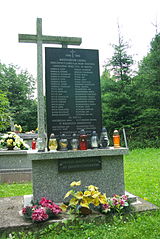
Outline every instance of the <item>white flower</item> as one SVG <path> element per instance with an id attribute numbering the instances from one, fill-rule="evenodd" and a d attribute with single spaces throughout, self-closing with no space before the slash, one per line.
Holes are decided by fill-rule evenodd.
<path id="1" fill-rule="evenodd" d="M 30 147 L 28 144 L 24 143 L 25 148 L 29 149 Z"/>
<path id="2" fill-rule="evenodd" d="M 1 135 L 0 144 L 3 148 L 4 147 L 8 145 L 12 146 L 16 147 L 15 146 L 20 149 L 29 149 L 29 145 L 28 145 L 25 143 L 24 142 L 22 138 L 20 138 L 20 136 L 13 132 L 8 132 L 8 134 L 5 133 L 2 137 Z"/>

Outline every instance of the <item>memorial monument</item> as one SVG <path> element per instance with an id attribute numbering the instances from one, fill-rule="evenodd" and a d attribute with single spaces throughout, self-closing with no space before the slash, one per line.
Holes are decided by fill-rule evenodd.
<path id="1" fill-rule="evenodd" d="M 66 48 L 68 44 L 77 45 L 81 44 L 81 38 L 55 37 L 42 35 L 42 19 L 37 19 L 37 35 L 26 35 L 20 34 L 19 37 L 20 42 L 24 42 L 37 43 L 37 65 L 38 97 L 38 117 L 39 137 L 44 138 L 45 127 L 44 126 L 44 108 L 43 85 L 43 74 L 42 70 L 43 66 L 42 51 L 42 43 L 62 44 L 62 48 L 46 48 L 45 54 L 46 62 L 46 88 L 47 110 L 47 132 L 48 136 L 52 133 L 59 134 L 64 133 L 70 138 L 72 133 L 77 133 L 80 129 L 84 128 L 89 135 L 95 129 L 99 134 L 102 127 L 101 118 L 100 93 L 99 76 L 98 50 L 92 50 Z M 28 153 L 27 158 L 32 161 L 33 196 L 35 200 L 39 200 L 41 197 L 45 197 L 56 202 L 62 201 L 65 194 L 69 189 L 69 184 L 73 181 L 77 181 L 81 180 L 83 185 L 88 185 L 92 184 L 99 187 L 100 191 L 105 192 L 110 196 L 115 193 L 120 195 L 125 193 L 123 163 L 123 155 L 129 151 L 125 148 L 117 148 L 111 147 L 104 149 L 97 149 L 79 150 L 75 151 L 71 150 L 65 151 Z"/>

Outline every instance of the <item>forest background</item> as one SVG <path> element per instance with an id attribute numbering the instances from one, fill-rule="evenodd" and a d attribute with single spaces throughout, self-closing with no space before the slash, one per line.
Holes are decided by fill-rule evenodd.
<path id="1" fill-rule="evenodd" d="M 136 73 L 133 69 L 134 61 L 132 56 L 128 54 L 129 44 L 123 40 L 118 26 L 118 44 L 112 46 L 114 50 L 113 56 L 105 63 L 103 72 L 101 78 L 101 87 L 102 109 L 103 124 L 107 129 L 110 139 L 112 136 L 114 129 L 119 129 L 121 136 L 123 128 L 124 128 L 126 132 L 128 143 L 130 149 L 136 148 L 155 147 L 159 147 L 160 143 L 160 35 L 158 32 L 150 43 L 150 49 L 146 56 L 139 63 Z M 0 63 L 0 132 L 4 132 L 9 129 L 11 117 L 16 124 L 20 124 L 25 132 L 37 129 L 37 99 L 34 98 L 34 94 L 36 81 L 27 71 L 23 71 L 18 67 L 14 65 L 7 65 Z"/>

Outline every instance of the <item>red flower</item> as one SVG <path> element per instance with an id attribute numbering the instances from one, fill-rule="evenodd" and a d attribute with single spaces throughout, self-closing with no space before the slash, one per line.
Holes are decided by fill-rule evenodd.
<path id="1" fill-rule="evenodd" d="M 53 214 L 57 215 L 58 214 L 62 211 L 60 207 L 56 204 L 50 200 L 48 200 L 44 197 L 42 198 L 41 199 L 39 203 L 41 205 L 43 206 L 41 207 L 46 207 L 46 209 L 50 209 L 51 210 Z"/>
<path id="2" fill-rule="evenodd" d="M 36 208 L 32 214 L 32 220 L 34 221 L 38 221 L 36 222 L 40 221 L 44 221 L 48 219 L 48 215 L 44 209 L 42 208 L 38 208 L 37 210 Z"/>
<path id="3" fill-rule="evenodd" d="M 46 207 L 50 204 L 52 204 L 52 201 L 50 200 L 48 200 L 44 197 L 42 197 L 39 203 L 41 205 L 44 207 Z"/>
<path id="4" fill-rule="evenodd" d="M 22 214 L 26 214 L 26 210 L 27 212 L 26 208 L 22 208 Z"/>

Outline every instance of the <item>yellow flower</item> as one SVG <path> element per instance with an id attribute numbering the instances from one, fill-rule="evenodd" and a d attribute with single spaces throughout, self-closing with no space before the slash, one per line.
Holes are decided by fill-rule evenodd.
<path id="1" fill-rule="evenodd" d="M 98 187 L 96 187 L 92 185 L 90 185 L 89 187 L 88 185 L 88 190 L 93 191 L 98 190 Z"/>
<path id="2" fill-rule="evenodd" d="M 89 203 L 88 205 L 87 199 L 86 201 L 85 199 L 81 201 L 80 204 L 83 208 L 84 207 L 89 208 Z"/>
<path id="3" fill-rule="evenodd" d="M 75 181 L 71 183 L 70 186 L 71 187 L 76 186 L 80 186 L 81 185 L 81 181 L 76 181 L 78 182 Z"/>
<path id="4" fill-rule="evenodd" d="M 68 208 L 67 205 L 63 204 L 59 206 L 61 207 L 59 208 L 61 208 L 63 212 L 66 212 L 67 208 Z"/>
<path id="5" fill-rule="evenodd" d="M 107 199 L 105 194 L 101 195 L 103 194 L 99 195 L 99 202 L 102 204 L 107 204 Z"/>
<path id="6" fill-rule="evenodd" d="M 8 139 L 7 141 L 7 145 L 12 145 L 13 141 L 13 139 Z"/>
<path id="7" fill-rule="evenodd" d="M 64 197 L 65 198 L 69 196 L 73 193 L 73 190 L 69 190 L 71 191 L 68 191 Z"/>
<path id="8" fill-rule="evenodd" d="M 83 193 L 80 191 L 79 191 L 73 195 L 78 199 L 82 199 L 83 197 Z"/>
<path id="9" fill-rule="evenodd" d="M 74 206 L 78 204 L 79 200 L 75 198 L 72 198 L 69 203 L 69 205 L 70 205 Z"/>
<path id="10" fill-rule="evenodd" d="M 84 201 L 89 204 L 92 203 L 93 199 L 89 197 L 83 197 L 83 201 Z"/>
<path id="11" fill-rule="evenodd" d="M 85 191 L 84 194 L 85 197 L 91 196 L 91 192 L 89 191 Z"/>
<path id="12" fill-rule="evenodd" d="M 142 199 L 147 200 L 149 199 L 145 197 Z"/>
<path id="13" fill-rule="evenodd" d="M 92 203 L 96 206 L 98 206 L 100 203 L 98 198 L 94 198 L 96 199 L 93 199 Z"/>
<path id="14" fill-rule="evenodd" d="M 92 198 L 97 198 L 101 193 L 97 191 L 92 191 L 91 194 Z"/>

